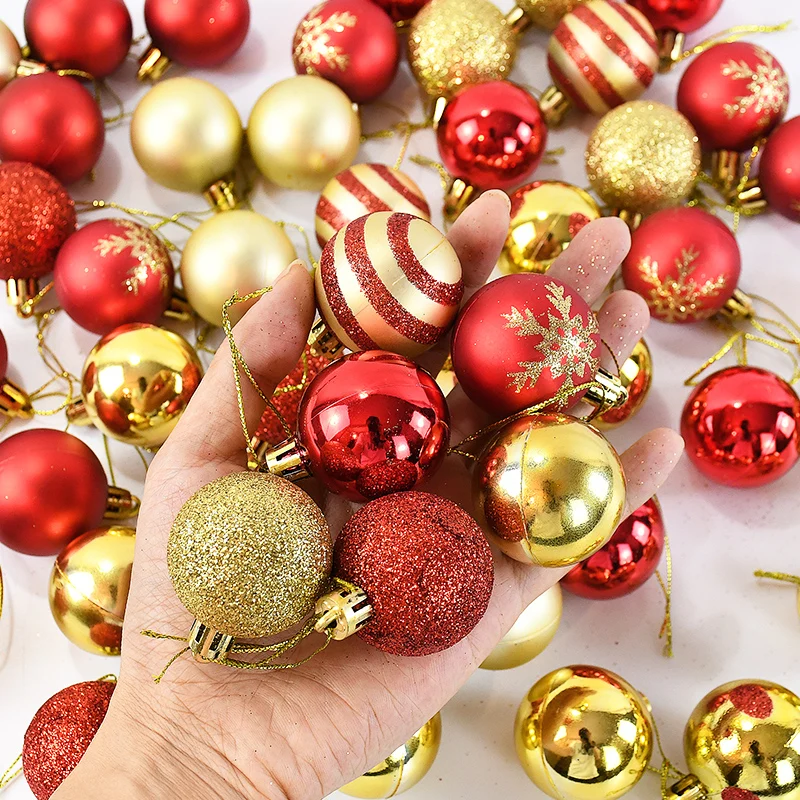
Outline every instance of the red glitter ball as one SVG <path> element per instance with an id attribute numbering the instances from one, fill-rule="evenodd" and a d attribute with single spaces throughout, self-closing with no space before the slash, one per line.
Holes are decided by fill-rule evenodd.
<path id="1" fill-rule="evenodd" d="M 49 699 L 37 712 L 25 733 L 22 756 L 25 779 L 37 800 L 47 800 L 56 790 L 78 764 L 91 742 L 104 719 L 116 684 L 108 681 L 92 681 L 76 684 L 66 688 Z"/>
<path id="2" fill-rule="evenodd" d="M 728 787 L 722 790 L 721 795 L 722 800 L 760 800 L 759 796 L 748 790 L 736 787 Z"/>
<path id="3" fill-rule="evenodd" d="M 743 684 L 732 689 L 728 694 L 731 702 L 737 710 L 751 717 L 758 719 L 766 719 L 772 714 L 773 704 L 769 694 L 761 687 L 755 684 Z"/>
<path id="4" fill-rule="evenodd" d="M 336 542 L 334 552 L 334 575 L 358 586 L 367 593 L 374 614 L 358 635 L 374 647 L 394 655 L 425 656 L 450 648 L 470 633 L 484 615 L 491 595 L 493 583 L 493 563 L 490 549 L 477 523 L 459 506 L 441 497 L 421 492 L 405 492 L 377 499 L 358 510 L 345 526 Z"/>

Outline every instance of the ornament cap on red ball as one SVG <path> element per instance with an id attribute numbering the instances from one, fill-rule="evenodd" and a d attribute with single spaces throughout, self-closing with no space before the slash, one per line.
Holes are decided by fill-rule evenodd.
<path id="1" fill-rule="evenodd" d="M 800 115 L 787 121 L 777 128 L 769 138 L 762 152 L 758 177 L 763 195 L 771 208 L 791 220 L 800 223 Z"/>
<path id="2" fill-rule="evenodd" d="M 716 15 L 722 4 L 723 0 L 629 0 L 630 4 L 643 13 L 650 22 L 656 31 L 673 31 L 684 34 L 693 32 L 704 26 Z"/>
<path id="3" fill-rule="evenodd" d="M 370 0 L 381 8 L 397 23 L 405 23 L 413 19 L 416 15 L 430 0 Z"/>

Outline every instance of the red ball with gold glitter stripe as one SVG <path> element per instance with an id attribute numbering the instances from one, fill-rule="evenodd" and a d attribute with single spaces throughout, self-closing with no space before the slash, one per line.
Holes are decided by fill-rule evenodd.
<path id="1" fill-rule="evenodd" d="M 385 350 L 413 358 L 430 348 L 443 336 L 455 319 L 463 294 L 462 269 L 457 255 L 444 235 L 427 221 L 406 213 L 377 212 L 357 219 L 338 231 L 325 246 L 316 275 L 317 302 L 324 322 L 341 343 L 352 350 Z"/>
<path id="2" fill-rule="evenodd" d="M 330 181 L 323 191 L 317 204 L 315 227 L 318 242 L 322 248 L 336 232 L 353 220 L 370 213 L 391 211 L 407 213 L 430 221 L 430 208 L 419 186 L 402 171 L 380 164 L 358 164 L 342 172 Z"/>
<path id="3" fill-rule="evenodd" d="M 649 86 L 657 72 L 659 61 L 656 36 L 652 26 L 643 14 L 632 6 L 610 0 L 590 0 L 565 16 L 555 30 L 550 40 L 548 51 L 548 65 L 553 82 L 575 107 L 586 112 L 601 115 L 626 102 L 637 99 Z"/>

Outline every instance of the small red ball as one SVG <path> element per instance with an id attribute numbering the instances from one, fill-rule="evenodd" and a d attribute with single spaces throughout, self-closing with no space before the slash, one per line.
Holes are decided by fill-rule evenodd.
<path id="1" fill-rule="evenodd" d="M 413 19 L 416 15 L 430 0 L 371 0 L 377 5 L 381 7 L 396 22 L 404 22 Z"/>
<path id="2" fill-rule="evenodd" d="M 8 352 L 6 340 L 1 330 L 0 333 L 0 381 L 6 377 L 8 365 Z"/>
<path id="3" fill-rule="evenodd" d="M 35 57 L 54 69 L 71 69 L 85 71 L 100 80 L 116 70 L 126 58 L 132 42 L 132 21 L 124 0 L 92 0 L 91 4 L 83 0 L 28 0 L 24 16 L 25 35 Z"/>
<path id="4" fill-rule="evenodd" d="M 154 45 L 169 58 L 187 67 L 209 67 L 221 64 L 229 59 L 239 50 L 247 35 L 250 23 L 250 8 L 248 0 L 146 0 L 144 8 L 145 23 Z"/>
<path id="5" fill-rule="evenodd" d="M 310 11 L 298 25 L 293 42 L 293 59 L 296 72 L 318 75 L 340 87 L 353 102 L 361 104 L 374 101 L 389 88 L 397 71 L 400 55 L 398 36 L 392 21 L 386 13 L 369 0 L 325 0 Z"/>
<path id="6" fill-rule="evenodd" d="M 448 102 L 437 128 L 437 141 L 443 164 L 453 177 L 460 178 L 481 190 L 510 188 L 529 178 L 538 165 L 545 151 L 547 136 L 547 128 L 537 102 L 527 91 L 509 81 L 492 81 L 466 88 Z"/>
<path id="7" fill-rule="evenodd" d="M 626 288 L 640 294 L 647 302 L 653 317 L 666 322 L 693 322 L 709 318 L 720 311 L 732 296 L 738 285 L 741 269 L 741 253 L 737 242 L 729 228 L 717 217 L 699 208 L 682 207 L 658 211 L 646 219 L 633 234 L 630 252 L 623 263 L 621 272 Z"/>
<path id="8" fill-rule="evenodd" d="M 530 273 L 503 277 L 486 285 L 473 296 L 462 311 L 454 331 L 452 344 L 453 367 L 459 383 L 470 399 L 486 410 L 498 416 L 506 416 L 553 398 L 559 392 L 592 381 L 599 367 L 601 344 L 597 321 L 589 306 L 575 290 L 558 280 L 542 275 Z M 566 406 L 571 406 L 585 394 L 585 390 L 572 395 Z"/>
<path id="9" fill-rule="evenodd" d="M 304 449 L 310 471 L 332 491 L 359 502 L 419 486 L 435 473 L 447 453 L 450 433 L 449 411 L 444 396 L 433 377 L 408 358 L 381 351 L 368 351 L 349 355 L 328 366 L 309 385 L 300 403 L 297 438 Z"/>
<path id="10" fill-rule="evenodd" d="M 59 252 L 54 271 L 55 288 L 63 309 L 78 325 L 101 336 L 122 325 L 135 322 L 157 323 L 170 301 L 174 283 L 174 269 L 167 248 L 150 229 L 128 219 L 103 219 L 86 225 L 68 239 Z"/>
<path id="11" fill-rule="evenodd" d="M 628 0 L 628 2 L 644 14 L 656 30 L 670 30 L 685 33 L 691 33 L 706 25 L 717 13 L 722 4 L 723 0 Z"/>
<path id="12" fill-rule="evenodd" d="M 609 541 L 601 549 L 584 561 L 573 567 L 561 581 L 562 586 L 573 593 L 591 599 L 613 599 L 629 594 L 644 584 L 656 571 L 664 548 L 665 534 L 661 508 L 655 497 L 640 507 L 621 523 Z"/>
<path id="13" fill-rule="evenodd" d="M 791 119 L 781 125 L 769 138 L 762 152 L 759 169 L 759 180 L 764 195 L 771 208 L 791 220 L 800 222 L 800 116 Z"/>
<path id="14" fill-rule="evenodd" d="M 48 800 L 78 764 L 91 743 L 106 715 L 116 684 L 111 681 L 90 681 L 67 687 L 49 699 L 36 713 L 25 734 L 22 753 L 24 775 L 30 789 L 38 800 Z"/>
<path id="15" fill-rule="evenodd" d="M 18 552 L 33 555 L 57 555 L 73 538 L 101 525 L 106 510 L 108 487 L 106 476 L 100 461 L 90 448 L 75 436 L 59 430 L 35 429 L 18 433 L 0 442 L 0 542 Z"/>
<path id="16" fill-rule="evenodd" d="M 468 635 L 484 615 L 491 597 L 494 575 L 491 551 L 477 523 L 459 506 L 441 497 L 421 492 L 405 492 L 376 500 L 356 511 L 335 542 L 333 575 L 356 585 L 367 593 L 374 615 L 357 634 L 372 646 L 394 655 L 423 656 L 446 650 Z"/>
<path id="17" fill-rule="evenodd" d="M 7 161 L 23 161 L 32 163 L 48 171 L 64 184 L 72 183 L 87 176 L 99 160 L 105 140 L 105 125 L 99 106 L 89 91 L 73 78 L 47 72 L 11 82 L 0 94 L 0 159 Z"/>
<path id="18" fill-rule="evenodd" d="M 678 110 L 686 116 L 697 132 L 704 150 L 725 150 L 739 152 L 748 151 L 760 137 L 767 136 L 782 120 L 788 107 L 789 93 L 788 78 L 777 59 L 761 47 L 745 42 L 734 42 L 715 45 L 692 60 L 680 81 L 677 100 Z"/>
<path id="19" fill-rule="evenodd" d="M 735 366 L 715 372 L 695 388 L 684 406 L 681 421 L 681 433 L 686 443 L 686 454 L 702 474 L 718 483 L 735 487 L 754 487 L 773 482 L 790 470 L 797 460 L 800 443 L 800 398 L 786 381 L 769 371 L 749 366 Z"/>

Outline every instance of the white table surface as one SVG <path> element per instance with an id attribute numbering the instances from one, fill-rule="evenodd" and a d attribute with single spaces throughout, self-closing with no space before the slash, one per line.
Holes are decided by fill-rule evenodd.
<path id="1" fill-rule="evenodd" d="M 426 779 L 408 794 L 409 800 L 540 796 L 519 767 L 512 744 L 512 725 L 517 705 L 531 684 L 546 672 L 570 663 L 590 663 L 616 670 L 651 699 L 670 758 L 681 759 L 681 731 L 694 705 L 712 688 L 732 679 L 759 678 L 782 682 L 800 693 L 800 622 L 793 588 L 756 582 L 753 568 L 800 571 L 797 469 L 776 484 L 751 491 L 724 488 L 708 482 L 684 459 L 660 494 L 675 559 L 674 617 L 675 658 L 665 659 L 657 636 L 663 613 L 663 598 L 655 580 L 628 598 L 596 603 L 565 594 L 564 621 L 551 647 L 534 662 L 506 673 L 479 671 L 443 711 L 444 731 L 440 755 Z M 117 670 L 117 659 L 91 656 L 72 645 L 57 629 L 47 605 L 47 588 L 52 559 L 23 556 L 0 546 L 8 607 L 0 623 L 0 771 L 17 756 L 24 731 L 38 707 L 60 688 Z M 253 0 L 252 30 L 241 52 L 221 70 L 197 74 L 214 82 L 231 96 L 245 121 L 258 96 L 274 82 L 293 74 L 289 44 L 306 3 Z M 676 426 L 688 390 L 682 382 L 720 343 L 720 334 L 703 325 L 681 327 L 655 323 L 647 337 L 655 359 L 655 384 L 644 410 L 628 426 L 609 435 L 616 447 L 624 448 L 652 426 Z M 800 227 L 771 215 L 743 223 L 739 239 L 744 255 L 743 287 L 772 298 L 800 318 Z M 202 199 L 166 191 L 147 179 L 134 160 L 125 126 L 110 131 L 94 184 L 72 186 L 75 198 L 100 198 L 167 213 L 202 207 Z M 9 344 L 11 377 L 29 388 L 41 384 L 45 374 L 36 357 L 33 325 L 19 321 L 2 305 L 0 324 Z M 585 118 L 552 135 L 548 146 L 568 149 L 558 166 L 541 166 L 537 178 L 560 178 L 584 186 L 583 150 L 594 120 Z M 774 23 L 788 17 L 796 4 L 785 0 L 728 0 L 704 33 L 743 23 Z M 261 189 L 254 205 L 266 215 L 312 227 L 316 195 Z M 753 37 L 773 52 L 797 82 L 789 116 L 800 113 L 800 35 L 797 23 L 787 33 Z M 542 90 L 548 83 L 544 57 L 548 35 L 530 31 L 512 77 Z M 95 337 L 61 317 L 51 340 L 69 368 L 78 373 Z M 135 454 L 118 442 L 112 446 L 119 483 L 133 490 L 141 489 L 142 466 Z M 407 67 L 403 65 L 389 99 L 411 109 L 414 120 L 422 116 L 418 95 Z M 144 90 L 135 84 L 131 62 L 111 81 L 132 109 Z M 646 96 L 673 105 L 680 69 L 657 78 Z M 394 162 L 399 142 L 379 140 L 364 146 L 358 160 Z M 404 168 L 419 182 L 437 208 L 442 194 L 435 174 L 408 162 Z M 0 14 L 22 41 L 23 0 L 5 0 Z M 628 797 L 637 800 L 658 796 L 657 777 L 648 775 Z M 410 151 L 437 157 L 431 132 L 416 135 Z M 779 356 L 753 349 L 754 362 L 784 370 Z M 143 33 L 142 0 L 129 0 L 136 35 Z M 33 797 L 21 779 L 5 792 L 8 800 Z M 76 431 L 103 457 L 99 433 L 80 429 Z M 382 111 L 369 110 L 366 127 L 383 127 Z M 39 418 L 35 425 L 63 427 L 62 419 Z M 6 434 L 24 429 L 15 423 Z"/>

